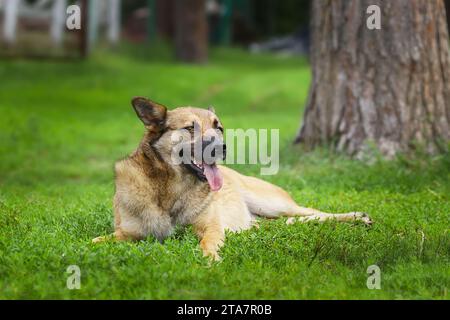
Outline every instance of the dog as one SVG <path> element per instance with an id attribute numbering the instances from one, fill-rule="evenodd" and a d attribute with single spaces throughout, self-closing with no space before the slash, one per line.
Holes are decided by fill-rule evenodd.
<path id="1" fill-rule="evenodd" d="M 337 214 L 326 213 L 318 210 L 299 206 L 288 193 L 279 187 L 257 178 L 243 175 L 216 162 L 225 157 L 226 147 L 223 137 L 223 125 L 213 109 L 203 109 L 191 107 L 180 107 L 169 111 L 165 106 L 143 97 L 137 97 L 132 100 L 132 105 L 138 117 L 145 125 L 145 133 L 138 147 L 131 155 L 115 164 L 114 220 L 115 231 L 112 235 L 93 238 L 94 244 L 111 238 L 118 240 L 140 240 L 152 235 L 161 242 L 170 235 L 177 225 L 192 225 L 200 240 L 200 246 L 204 255 L 215 260 L 220 260 L 219 249 L 223 244 L 226 230 L 237 232 L 248 229 L 257 224 L 256 217 L 276 218 L 284 216 L 288 218 L 287 223 L 330 220 L 343 221 L 361 221 L 368 226 L 373 222 L 366 213 L 356 212 Z M 200 146 L 203 152 L 208 148 L 218 152 L 211 152 L 212 161 L 205 162 L 204 154 L 178 153 L 188 159 L 180 163 L 173 163 L 174 148 L 180 144 L 172 138 L 176 133 L 188 144 Z"/>

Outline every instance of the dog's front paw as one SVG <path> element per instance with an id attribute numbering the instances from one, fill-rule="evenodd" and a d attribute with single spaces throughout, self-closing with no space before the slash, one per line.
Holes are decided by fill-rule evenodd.
<path id="1" fill-rule="evenodd" d="M 221 261 L 221 258 L 217 252 L 212 252 L 213 251 L 209 252 L 203 252 L 204 257 L 211 259 L 212 261 L 217 262 Z"/>
<path id="2" fill-rule="evenodd" d="M 218 253 L 218 246 L 216 245 L 211 244 L 206 241 L 202 240 L 200 243 L 200 246 L 202 250 L 203 254 L 203 256 L 208 258 L 212 260 L 213 261 L 220 261 L 221 259 Z"/>
<path id="3" fill-rule="evenodd" d="M 206 258 L 210 259 L 210 261 L 218 262 L 222 259 L 221 258 L 218 253 L 217 250 L 209 249 L 202 248 L 203 256 Z"/>

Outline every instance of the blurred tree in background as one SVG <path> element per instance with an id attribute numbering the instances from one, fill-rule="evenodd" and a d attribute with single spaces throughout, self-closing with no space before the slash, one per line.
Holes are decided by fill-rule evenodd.
<path id="1" fill-rule="evenodd" d="M 203 0 L 208 9 L 205 12 L 209 26 L 209 40 L 210 44 L 231 45 L 242 45 L 246 46 L 255 41 L 265 40 L 270 37 L 291 34 L 300 30 L 307 34 L 309 25 L 310 5 L 310 0 L 285 0 L 281 1 L 271 0 Z M 174 0 L 128 0 L 122 2 L 123 16 L 126 24 L 138 19 L 135 14 L 138 10 L 146 9 L 153 12 L 148 13 L 146 19 L 151 19 L 148 23 L 150 27 L 147 31 L 154 34 L 148 34 L 148 40 L 153 41 L 155 36 L 171 42 L 175 42 L 175 26 L 176 22 L 175 15 L 179 15 L 183 19 L 184 15 L 190 15 L 190 11 L 196 9 L 186 4 L 183 8 L 183 14 L 175 8 L 177 1 L 182 7 L 184 1 Z M 200 15 L 196 15 L 200 19 L 204 19 Z"/>
<path id="2" fill-rule="evenodd" d="M 203 63 L 207 61 L 208 55 L 208 27 L 207 22 L 205 0 L 177 0 L 175 4 L 175 50 L 176 58 L 181 61 L 186 62 Z"/>

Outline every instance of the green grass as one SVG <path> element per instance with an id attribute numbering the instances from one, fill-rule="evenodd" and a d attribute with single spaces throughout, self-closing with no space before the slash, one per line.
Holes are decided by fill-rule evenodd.
<path id="1" fill-rule="evenodd" d="M 300 121 L 310 79 L 310 69 L 302 59 L 282 59 L 269 56 L 251 56 L 235 50 L 215 50 L 208 66 L 189 66 L 174 64 L 166 52 L 147 47 L 138 51 L 128 48 L 115 53 L 99 52 L 91 60 L 82 62 L 0 61 L 0 298 L 52 298 L 201 299 L 205 298 L 272 299 L 418 299 L 423 298 L 448 299 L 450 251 L 449 223 L 450 203 L 450 155 L 429 158 L 419 155 L 414 159 L 402 157 L 392 162 L 379 160 L 369 165 L 323 150 L 307 153 L 291 145 Z M 180 229 L 162 245 L 152 238 L 135 243 L 110 243 L 91 245 L 92 238 L 112 231 L 113 162 L 134 150 L 144 130 L 130 107 L 130 98 L 137 95 L 144 95 L 171 106 L 191 104 L 204 107 L 213 104 L 227 128 L 279 128 L 281 138 L 280 173 L 264 178 L 287 189 L 299 203 L 326 211 L 341 212 L 357 210 L 370 213 L 376 224 L 370 229 L 360 225 L 330 223 L 285 225 L 285 219 L 262 222 L 260 228 L 228 236 L 221 253 L 222 262 L 210 265 L 202 256 L 191 228 Z M 81 268 L 81 290 L 66 289 L 67 267 L 73 263 Z M 368 290 L 366 268 L 373 263 L 381 268 L 381 290 Z M 256 175 L 258 166 L 234 166 L 239 172 Z"/>

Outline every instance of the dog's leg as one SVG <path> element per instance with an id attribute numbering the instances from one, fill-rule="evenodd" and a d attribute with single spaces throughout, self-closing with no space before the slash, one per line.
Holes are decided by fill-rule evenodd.
<path id="1" fill-rule="evenodd" d="M 114 205 L 114 218 L 115 230 L 112 234 L 104 236 L 100 236 L 93 239 L 91 243 L 97 243 L 104 242 L 110 240 L 122 241 L 133 240 L 139 240 L 145 238 L 140 231 L 140 221 L 137 221 L 136 218 L 128 215 L 124 212 L 120 210 L 115 200 Z M 121 225 L 125 222 L 126 229 L 122 228 Z M 124 213 L 125 221 L 121 216 L 121 211 L 123 215 Z"/>
<path id="2" fill-rule="evenodd" d="M 220 259 L 218 252 L 220 248 L 223 244 L 225 236 L 225 232 L 223 227 L 219 219 L 219 215 L 217 211 L 214 215 L 213 208 L 209 208 L 206 212 L 197 217 L 193 225 L 194 230 L 200 240 L 200 247 L 202 251 L 204 256 L 211 258 L 216 261 L 219 261 Z"/>
<path id="3" fill-rule="evenodd" d="M 205 256 L 208 256 L 216 260 L 220 259 L 218 252 L 224 241 L 225 235 L 225 231 L 233 232 L 237 232 L 250 229 L 254 226 L 256 222 L 253 215 L 249 212 L 248 207 L 245 202 L 236 186 L 230 183 L 224 183 L 222 189 L 213 195 L 213 199 L 205 209 L 192 222 L 194 229 L 200 240 L 200 246 Z"/>
<path id="4" fill-rule="evenodd" d="M 361 221 L 368 225 L 373 224 L 370 218 L 366 213 L 356 212 L 337 214 L 322 212 L 318 210 L 299 206 L 286 191 L 276 186 L 262 180 L 253 177 L 241 176 L 240 177 L 242 194 L 247 205 L 251 213 L 268 218 L 277 218 L 281 216 L 290 217 L 287 222 L 289 224 L 298 220 L 299 222 L 335 220 L 340 222 L 355 221 Z"/>
<path id="5" fill-rule="evenodd" d="M 194 226 L 195 231 L 201 240 L 200 242 L 200 246 L 205 257 L 209 257 L 218 262 L 220 259 L 218 252 L 224 241 L 225 235 L 224 231 L 220 224 L 216 223 L 201 225 L 197 222 Z"/>
<path id="6" fill-rule="evenodd" d="M 369 216 L 365 213 L 360 212 L 356 212 L 336 214 L 320 212 L 312 215 L 304 216 L 296 218 L 297 217 L 291 217 L 285 222 L 288 224 L 292 224 L 296 222 L 299 222 L 303 223 L 313 221 L 323 222 L 329 220 L 333 220 L 341 222 L 347 222 L 360 221 L 367 225 L 371 225 L 372 221 Z"/>
<path id="7" fill-rule="evenodd" d="M 219 261 L 220 259 L 218 252 L 220 248 L 223 244 L 224 238 L 224 234 L 223 230 L 208 228 L 204 234 L 200 242 L 200 246 L 203 252 L 203 255 L 211 258 L 216 261 Z"/>

